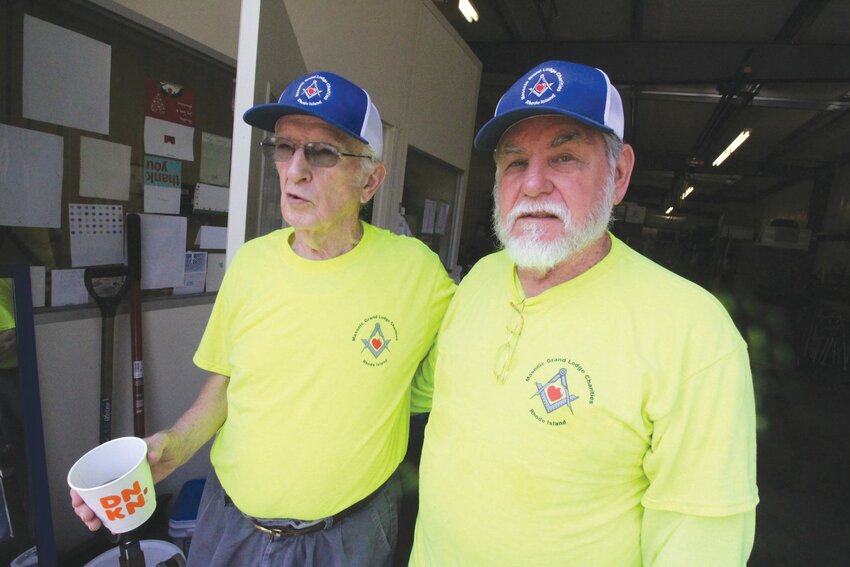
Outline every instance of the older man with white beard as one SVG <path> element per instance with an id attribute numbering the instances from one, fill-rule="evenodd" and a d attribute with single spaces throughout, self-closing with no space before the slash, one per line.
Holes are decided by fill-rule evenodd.
<path id="1" fill-rule="evenodd" d="M 420 507 L 410 564 L 418 567 L 561 565 L 604 567 L 745 565 L 753 544 L 757 489 L 755 479 L 755 412 L 747 347 L 723 307 L 708 292 L 640 256 L 608 232 L 611 210 L 625 195 L 635 158 L 631 147 L 623 143 L 623 114 L 620 96 L 602 70 L 562 61 L 550 61 L 533 68 L 509 89 L 475 139 L 476 148 L 495 151 L 496 172 L 494 225 L 504 249 L 481 260 L 461 283 L 443 321 L 437 341 L 414 383 L 413 411 L 430 411 L 420 469 Z"/>

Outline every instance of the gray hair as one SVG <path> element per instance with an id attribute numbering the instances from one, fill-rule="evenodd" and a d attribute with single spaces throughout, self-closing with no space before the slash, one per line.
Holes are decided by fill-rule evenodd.
<path id="1" fill-rule="evenodd" d="M 357 151 L 358 154 L 368 156 L 365 158 L 361 158 L 361 170 L 364 175 L 368 175 L 376 165 L 383 162 L 371 145 L 359 141 L 360 147 Z"/>

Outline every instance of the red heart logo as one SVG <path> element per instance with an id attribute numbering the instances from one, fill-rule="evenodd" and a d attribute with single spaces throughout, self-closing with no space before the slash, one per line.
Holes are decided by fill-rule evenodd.
<path id="1" fill-rule="evenodd" d="M 549 385 L 546 390 L 546 394 L 550 402 L 554 402 L 564 397 L 564 390 L 554 385 Z"/>
<path id="2" fill-rule="evenodd" d="M 379 337 L 376 337 L 371 340 L 371 344 L 374 349 L 376 350 L 380 349 L 383 343 L 382 342 Z"/>

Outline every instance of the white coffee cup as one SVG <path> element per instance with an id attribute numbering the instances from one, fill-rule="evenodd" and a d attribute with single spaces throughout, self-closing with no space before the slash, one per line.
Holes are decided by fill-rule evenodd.
<path id="1" fill-rule="evenodd" d="M 75 490 L 109 530 L 116 534 L 128 532 L 142 525 L 153 513 L 156 507 L 156 500 L 150 466 L 147 460 L 147 445 L 143 439 L 136 437 L 122 437 L 104 443 L 86 453 L 70 469 L 67 479 L 68 485 Z"/>

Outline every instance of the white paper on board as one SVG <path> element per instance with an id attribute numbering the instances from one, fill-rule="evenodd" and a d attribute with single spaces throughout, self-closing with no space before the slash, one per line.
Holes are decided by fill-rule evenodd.
<path id="1" fill-rule="evenodd" d="M 56 135 L 0 124 L 0 225 L 30 227 L 57 228 L 61 227 L 61 210 L 63 151 L 63 138 Z M 37 168 L 32 165 L 37 157 Z"/>
<path id="2" fill-rule="evenodd" d="M 220 212 L 227 212 L 229 205 L 229 187 L 224 187 L 198 183 L 195 187 L 193 206 L 194 210 L 200 210 Z"/>
<path id="3" fill-rule="evenodd" d="M 441 201 L 438 203 L 436 217 L 434 225 L 434 232 L 440 235 L 444 235 L 446 232 L 450 208 L 449 204 Z"/>
<path id="4" fill-rule="evenodd" d="M 211 292 L 219 290 L 225 273 L 226 253 L 208 253 L 207 266 L 206 291 Z"/>
<path id="5" fill-rule="evenodd" d="M 139 214 L 141 234 L 141 246 L 142 272 L 141 285 L 142 289 L 156 289 L 170 287 L 181 287 L 184 283 L 185 250 L 187 219 L 181 216 L 175 216 L 148 214 Z"/>
<path id="6" fill-rule="evenodd" d="M 209 226 L 201 226 L 195 241 L 195 245 L 202 249 L 217 249 L 222 250 L 226 249 L 227 233 L 227 227 Z"/>
<path id="7" fill-rule="evenodd" d="M 23 78 L 22 83 L 23 117 L 109 135 L 111 60 L 111 46 L 67 29 L 25 14 L 23 26 Z"/>
<path id="8" fill-rule="evenodd" d="M 180 214 L 180 201 L 181 191 L 179 188 L 144 185 L 144 213 Z"/>
<path id="9" fill-rule="evenodd" d="M 231 139 L 225 137 L 214 135 L 206 132 L 202 132 L 201 139 L 201 149 L 200 182 L 223 186 L 229 186 L 230 182 Z"/>
<path id="10" fill-rule="evenodd" d="M 84 269 L 80 268 L 76 269 L 66 269 L 62 270 L 56 269 L 51 269 L 51 306 L 55 306 L 85 304 L 90 301 L 88 292 L 85 287 L 84 280 Z"/>
<path id="11" fill-rule="evenodd" d="M 69 204 L 69 224 L 71 253 L 72 267 L 92 266 L 124 263 L 124 224 L 123 205 Z"/>
<path id="12" fill-rule="evenodd" d="M 80 157 L 80 196 L 93 197 L 126 201 L 129 197 L 131 146 L 81 136 Z"/>
<path id="13" fill-rule="evenodd" d="M 194 136 L 194 128 L 172 122 L 150 117 L 145 117 L 144 135 L 145 153 L 169 157 L 189 161 L 194 161 L 194 150 L 193 146 Z"/>
<path id="14" fill-rule="evenodd" d="M 429 199 L 425 199 L 422 223 L 420 232 L 423 234 L 433 234 L 434 232 L 437 207 L 437 201 Z"/>
<path id="15" fill-rule="evenodd" d="M 44 307 L 46 299 L 45 295 L 46 287 L 46 266 L 30 266 L 31 287 L 32 295 L 32 303 L 33 307 Z"/>

